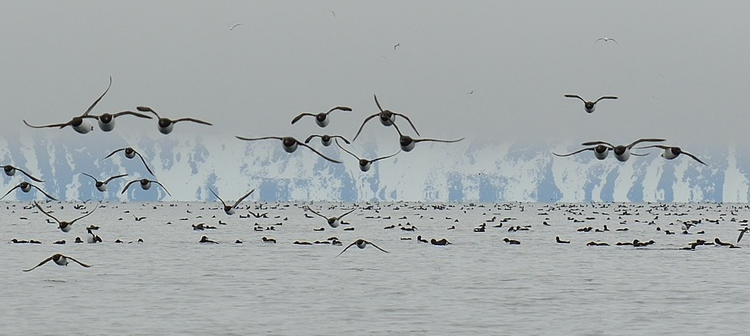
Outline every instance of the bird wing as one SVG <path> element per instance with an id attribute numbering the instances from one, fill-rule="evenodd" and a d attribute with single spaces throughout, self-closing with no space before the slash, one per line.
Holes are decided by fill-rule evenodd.
<path id="1" fill-rule="evenodd" d="M 116 153 L 120 151 L 123 151 L 127 149 L 128 148 L 122 148 L 118 149 L 114 151 L 105 157 L 104 159 L 106 159 L 110 157 Z"/>
<path id="2" fill-rule="evenodd" d="M 303 112 L 294 118 L 291 122 L 291 124 L 294 124 L 303 117 L 306 116 L 315 116 L 315 114 L 306 112 Z"/>
<path id="3" fill-rule="evenodd" d="M 255 191 L 253 189 L 246 194 L 237 200 L 232 207 L 235 208 L 246 198 Z"/>
<path id="4" fill-rule="evenodd" d="M 121 175 L 116 175 L 111 177 L 104 181 L 104 184 L 106 184 L 110 182 L 111 180 L 127 176 L 129 174 L 119 174 Z"/>
<path id="5" fill-rule="evenodd" d="M 39 179 L 35 177 L 34 177 L 28 173 L 21 169 L 16 167 L 13 168 L 19 171 L 31 179 L 37 182 L 39 182 L 41 183 L 45 181 Z"/>
<path id="6" fill-rule="evenodd" d="M 80 174 L 87 176 L 91 178 L 96 182 L 98 182 L 98 179 L 97 179 L 93 176 L 84 172 L 83 172 Z"/>
<path id="7" fill-rule="evenodd" d="M 135 108 L 139 111 L 144 112 L 150 112 L 154 114 L 158 119 L 161 119 L 157 112 L 155 111 L 151 108 L 147 106 L 138 106 Z"/>
<path id="8" fill-rule="evenodd" d="M 193 118 L 182 118 L 173 120 L 171 121 L 174 123 L 182 121 L 188 121 L 201 124 L 206 125 L 212 126 L 212 124 L 208 122 Z"/>
<path id="9" fill-rule="evenodd" d="M 338 135 L 334 135 L 330 137 L 333 138 L 341 138 L 345 143 L 350 144 L 351 144 L 349 140 L 347 140 L 344 136 Z"/>
<path id="10" fill-rule="evenodd" d="M 417 135 L 421 135 L 419 133 L 410 119 L 405 115 L 400 113 L 392 112 L 393 114 L 401 117 L 405 119 L 406 119 L 413 129 Z M 395 126 L 395 123 L 394 124 Z"/>
<path id="11" fill-rule="evenodd" d="M 580 145 L 587 146 L 588 146 L 595 145 L 593 146 L 600 145 L 605 145 L 611 147 L 609 148 L 614 148 L 615 146 L 607 142 L 601 141 L 593 141 L 589 142 L 585 142 Z"/>
<path id="12" fill-rule="evenodd" d="M 352 246 L 356 244 L 356 241 L 350 244 L 339 253 L 336 257 L 340 256 L 342 254 Z"/>
<path id="13" fill-rule="evenodd" d="M 646 146 L 634 148 L 635 149 L 640 149 L 655 148 L 665 149 L 664 150 L 671 148 L 669 146 L 661 145 L 648 145 L 650 146 Z"/>
<path id="14" fill-rule="evenodd" d="M 140 181 L 138 180 L 134 180 L 129 182 L 128 182 L 124 188 L 123 189 L 121 193 L 121 194 L 125 194 L 123 193 L 134 183 Z"/>
<path id="15" fill-rule="evenodd" d="M 218 199 L 219 199 L 223 206 L 226 207 L 226 203 L 210 188 L 209 187 L 210 192 Z"/>
<path id="16" fill-rule="evenodd" d="M 17 185 L 10 190 L 2 197 L 0 197 L 0 201 L 1 200 L 9 194 L 14 190 L 20 187 L 20 183 L 19 185 Z"/>
<path id="17" fill-rule="evenodd" d="M 463 140 L 465 139 L 463 136 L 462 138 L 453 140 L 448 140 L 432 139 L 428 138 L 418 139 L 411 139 L 415 142 L 429 141 L 433 142 L 452 143 L 458 142 Z"/>
<path id="18" fill-rule="evenodd" d="M 55 124 L 36 126 L 30 124 L 24 120 L 23 121 L 28 127 L 35 128 L 48 128 L 57 127 L 62 128 L 69 125 L 70 123 L 71 122 Z"/>
<path id="19" fill-rule="evenodd" d="M 341 161 L 335 160 L 328 157 L 319 152 L 310 146 L 306 144 L 297 142 L 301 146 L 302 146 L 306 147 L 320 156 L 327 160 L 331 162 L 338 163 L 342 163 Z"/>
<path id="20" fill-rule="evenodd" d="M 352 141 L 356 140 L 356 139 L 361 132 L 366 123 L 373 118 L 379 115 L 381 113 L 376 113 L 366 118 L 363 122 L 355 136 Z M 377 98 L 376 101 L 377 103 Z"/>
<path id="21" fill-rule="evenodd" d="M 43 190 L 37 186 L 36 186 L 32 184 L 30 185 L 35 188 L 42 193 L 47 197 L 52 200 L 55 201 L 57 201 L 57 199 L 51 196 Z"/>
<path id="22" fill-rule="evenodd" d="M 353 110 L 349 107 L 343 106 L 336 106 L 327 111 L 326 114 L 332 113 L 331 112 L 336 110 L 345 111 L 351 111 Z"/>
<path id="23" fill-rule="evenodd" d="M 744 234 L 747 230 L 740 230 L 740 231 L 739 235 L 737 239 L 737 243 L 739 243 L 742 238 Z"/>
<path id="24" fill-rule="evenodd" d="M 96 211 L 99 207 L 97 206 L 99 205 L 95 206 L 93 210 L 73 220 L 69 223 L 71 225 L 77 221 L 86 217 L 90 215 Z"/>
<path id="25" fill-rule="evenodd" d="M 54 255 L 47 258 L 41 262 L 37 265 L 29 269 L 25 270 L 22 271 L 27 272 L 28 272 L 33 270 L 38 267 L 43 265 L 53 259 Z"/>
<path id="26" fill-rule="evenodd" d="M 650 154 L 648 153 L 643 154 L 632 152 L 631 152 L 631 155 L 638 156 L 646 156 Z"/>
<path id="27" fill-rule="evenodd" d="M 339 221 L 340 220 L 345 216 L 353 212 L 359 208 L 355 208 L 345 213 L 338 217 Z"/>
<path id="28" fill-rule="evenodd" d="M 164 185 L 157 181 L 151 181 L 151 182 L 155 183 L 160 186 L 166 191 L 169 196 L 172 196 L 170 192 L 166 189 Z"/>
<path id="29" fill-rule="evenodd" d="M 61 222 L 55 217 L 49 213 L 44 210 L 36 201 L 34 201 L 34 205 L 43 213 L 54 220 L 59 224 L 61 224 Z"/>
<path id="30" fill-rule="evenodd" d="M 122 111 L 113 114 L 114 117 L 118 117 L 124 115 L 132 115 L 137 117 L 149 119 L 153 119 L 152 117 L 144 114 L 132 111 Z"/>
<path id="31" fill-rule="evenodd" d="M 88 268 L 89 267 L 91 267 L 91 265 L 85 264 L 71 257 L 67 256 L 66 257 L 66 258 L 75 262 L 79 264 L 80 266 Z"/>
<path id="32" fill-rule="evenodd" d="M 139 152 L 135 151 L 134 151 L 138 156 L 141 160 L 144 165 L 148 171 L 152 176 L 156 176 L 155 175 L 148 165 L 143 157 Z"/>
<path id="33" fill-rule="evenodd" d="M 379 110 L 382 112 L 384 111 L 379 103 L 379 102 L 376 95 L 374 95 L 374 99 Z"/>
<path id="34" fill-rule="evenodd" d="M 575 98 L 579 99 L 585 103 L 586 102 L 583 98 L 578 95 L 570 94 L 565 94 L 564 96 L 568 98 Z"/>
<path id="35" fill-rule="evenodd" d="M 641 142 L 657 142 L 666 141 L 666 139 L 656 138 L 644 138 L 636 140 L 627 146 L 628 149 L 630 149 L 635 145 Z"/>
<path id="36" fill-rule="evenodd" d="M 400 149 L 399 151 L 393 154 L 381 157 L 376 158 L 372 160 L 370 160 L 370 162 L 374 162 L 385 159 L 392 157 L 400 153 L 401 151 Z"/>
<path id="37" fill-rule="evenodd" d="M 706 165 L 705 163 L 694 155 L 684 151 L 681 151 L 681 153 L 686 155 L 690 157 L 700 163 L 704 165 Z"/>
<path id="38" fill-rule="evenodd" d="M 310 135 L 305 141 L 305 143 L 309 143 L 314 137 L 321 137 L 321 135 L 313 134 L 314 135 Z"/>
<path id="39" fill-rule="evenodd" d="M 575 151 L 571 153 L 565 154 L 558 154 L 553 152 L 552 154 L 559 157 L 566 157 L 574 155 L 582 152 L 588 150 L 592 150 L 596 149 L 593 147 L 589 147 L 591 148 L 585 148 Z"/>
<path id="40" fill-rule="evenodd" d="M 347 153 L 351 155 L 357 159 L 358 161 L 359 159 L 359 157 L 355 154 L 349 151 L 340 145 L 340 144 L 337 139 L 333 140 L 336 142 L 337 146 Z"/>
<path id="41" fill-rule="evenodd" d="M 112 82 L 112 77 L 110 76 L 109 84 L 107 88 L 102 94 L 100 97 L 95 100 L 83 114 L 82 116 L 87 116 L 89 113 L 98 103 L 108 91 L 110 89 Z"/>
<path id="42" fill-rule="evenodd" d="M 328 217 L 325 216 L 315 211 L 309 207 L 305 207 L 305 209 L 327 220 L 328 220 Z"/>
<path id="43" fill-rule="evenodd" d="M 376 248 L 383 252 L 388 253 L 389 253 L 389 252 L 379 247 L 373 243 L 372 243 L 368 241 L 365 242 L 370 245 L 371 245 Z"/>
<path id="44" fill-rule="evenodd" d="M 249 138 L 237 136 L 235 137 L 238 138 L 238 139 L 248 141 L 261 140 L 270 139 L 283 140 L 283 138 L 281 137 L 271 136 L 263 137 Z"/>
<path id="45" fill-rule="evenodd" d="M 593 103 L 596 103 L 603 99 L 618 99 L 618 97 L 614 96 L 603 96 L 599 98 Z"/>

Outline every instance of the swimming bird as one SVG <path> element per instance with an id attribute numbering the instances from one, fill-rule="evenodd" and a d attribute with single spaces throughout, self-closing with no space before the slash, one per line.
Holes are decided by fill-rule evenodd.
<path id="1" fill-rule="evenodd" d="M 135 180 L 131 181 L 127 184 L 126 185 L 120 194 L 124 194 L 127 189 L 134 183 L 139 182 L 140 185 L 143 190 L 147 190 L 150 189 L 152 183 L 155 183 L 159 185 L 171 197 L 171 193 L 159 182 L 154 180 L 145 179 L 141 179 L 139 180 Z"/>
<path id="2" fill-rule="evenodd" d="M 314 137 L 319 137 L 321 138 L 321 142 L 325 147 L 330 146 L 335 138 L 339 138 L 343 140 L 345 143 L 350 144 L 350 141 L 348 140 L 344 137 L 340 135 L 323 135 L 313 134 L 308 137 L 305 141 L 306 144 L 310 142 Z"/>
<path id="3" fill-rule="evenodd" d="M 61 221 L 49 213 L 44 210 L 35 200 L 34 205 L 44 214 L 51 218 L 58 223 L 58 227 L 61 231 L 65 232 L 69 232 L 71 230 L 72 226 L 75 222 L 88 216 L 94 213 L 99 206 L 95 206 L 93 210 L 69 222 L 65 221 Z"/>
<path id="4" fill-rule="evenodd" d="M 123 111 L 115 113 L 104 113 L 100 115 L 94 115 L 84 114 L 85 117 L 97 119 L 99 128 L 104 132 L 108 132 L 113 130 L 115 126 L 115 118 L 125 115 L 132 115 L 140 118 L 151 119 L 153 118 L 151 116 L 136 112 L 132 111 Z"/>
<path id="5" fill-rule="evenodd" d="M 656 145 L 651 145 L 649 146 L 639 147 L 635 149 L 658 148 L 665 150 L 660 156 L 664 158 L 670 160 L 677 158 L 681 154 L 686 155 L 698 162 L 704 165 L 707 165 L 694 155 L 684 151 L 679 147 L 674 146 Z"/>
<path id="6" fill-rule="evenodd" d="M 446 238 L 443 238 L 439 240 L 432 238 L 429 242 L 433 245 L 443 246 L 451 244 Z"/>
<path id="7" fill-rule="evenodd" d="M 55 201 L 58 200 L 48 194 L 40 188 L 30 183 L 26 182 L 21 182 L 10 190 L 2 197 L 0 197 L 0 201 L 14 190 L 20 187 L 23 192 L 28 193 L 31 189 L 32 187 L 35 188 L 42 193 L 48 198 Z"/>
<path id="8" fill-rule="evenodd" d="M 569 244 L 571 242 L 569 241 L 565 241 L 559 238 L 561 237 L 557 236 L 556 235 L 556 239 L 555 237 L 557 243 L 565 244 Z"/>
<path id="9" fill-rule="evenodd" d="M 279 137 L 273 136 L 253 138 L 248 138 L 236 136 L 237 139 L 248 141 L 262 140 L 271 139 L 282 140 L 283 149 L 288 153 L 293 153 L 300 146 L 306 147 L 323 158 L 329 161 L 336 163 L 342 163 L 341 161 L 335 160 L 328 157 L 324 155 L 308 145 L 299 141 L 292 137 Z"/>
<path id="10" fill-rule="evenodd" d="M 520 245 L 521 243 L 520 241 L 512 239 L 510 239 L 506 237 L 506 238 L 503 239 L 503 241 L 509 244 L 514 245 Z"/>
<path id="11" fill-rule="evenodd" d="M 610 148 L 604 145 L 598 145 L 593 147 L 585 148 L 566 154 L 558 154 L 553 152 L 553 155 L 560 157 L 565 157 L 570 156 L 589 150 L 593 151 L 596 158 L 600 160 L 604 160 L 608 155 Z M 640 155 L 642 154 L 637 154 L 633 153 L 633 155 Z"/>
<path id="12" fill-rule="evenodd" d="M 665 141 L 665 139 L 651 138 L 643 138 L 634 141 L 627 146 L 621 145 L 615 146 L 607 142 L 601 141 L 595 141 L 582 143 L 583 146 L 591 146 L 604 145 L 610 147 L 614 152 L 615 158 L 620 161 L 624 162 L 628 160 L 630 156 L 630 152 L 631 148 L 637 144 L 643 142 L 656 142 Z M 633 153 L 633 155 L 641 155 Z"/>
<path id="13" fill-rule="evenodd" d="M 737 239 L 737 243 L 739 243 L 745 233 L 746 232 L 750 231 L 750 227 L 744 227 L 744 228 L 737 231 L 741 231 L 740 232 Z"/>
<path id="14" fill-rule="evenodd" d="M 158 119 L 158 128 L 161 133 L 166 135 L 172 132 L 175 123 L 183 121 L 188 121 L 205 125 L 212 126 L 212 124 L 208 122 L 193 118 L 182 118 L 173 120 L 168 118 L 163 118 L 158 115 L 152 108 L 145 106 L 139 106 L 135 109 L 142 112 L 150 112 L 154 114 Z"/>
<path id="15" fill-rule="evenodd" d="M 377 99 L 376 95 L 374 95 L 375 101 L 377 106 L 380 111 L 368 117 L 364 120 L 357 133 L 353 139 L 353 142 L 358 137 L 366 123 L 370 120 L 375 117 L 379 117 L 380 122 L 385 126 L 389 126 L 394 125 L 396 115 L 399 116 L 407 120 L 418 136 L 420 135 L 411 121 L 406 115 L 398 113 L 388 110 L 383 110 Z"/>
<path id="16" fill-rule="evenodd" d="M 334 216 L 330 217 L 325 216 L 319 213 L 307 206 L 305 206 L 304 209 L 309 211 L 325 219 L 326 219 L 327 223 L 333 228 L 337 228 L 341 223 L 341 219 L 345 216 L 353 212 L 359 208 L 355 208 L 337 217 Z"/>
<path id="17" fill-rule="evenodd" d="M 371 164 L 374 162 L 392 157 L 400 153 L 402 151 L 397 152 L 393 154 L 381 157 L 376 158 L 371 160 L 359 158 L 357 155 L 343 148 L 337 140 L 335 140 L 337 145 L 338 145 L 342 150 L 351 155 L 358 160 L 360 171 L 364 172 L 368 171 L 371 167 Z"/>
<path id="18" fill-rule="evenodd" d="M 594 42 L 602 41 L 606 42 L 610 41 L 615 42 L 618 46 L 619 44 L 614 38 L 608 37 L 600 37 Z"/>
<path id="19" fill-rule="evenodd" d="M 383 252 L 388 253 L 389 252 L 385 250 L 370 242 L 363 239 L 357 239 L 341 251 L 336 257 L 340 256 L 342 254 L 348 249 L 352 246 L 356 245 L 359 249 L 364 249 L 368 244 L 373 246 L 379 250 Z"/>
<path id="20" fill-rule="evenodd" d="M 105 192 L 107 189 L 107 184 L 114 179 L 121 178 L 126 176 L 129 174 L 122 174 L 113 176 L 103 181 L 98 180 L 93 176 L 86 173 L 80 173 L 91 178 L 95 181 L 96 188 L 101 192 Z"/>
<path id="21" fill-rule="evenodd" d="M 58 265 L 63 266 L 67 266 L 69 260 L 73 261 L 86 268 L 90 267 L 92 266 L 83 263 L 77 260 L 72 257 L 63 255 L 58 253 L 59 254 L 54 254 L 41 262 L 37 265 L 30 269 L 24 270 L 24 272 L 28 272 L 33 270 L 43 265 L 51 260 L 55 262 Z"/>
<path id="22" fill-rule="evenodd" d="M 28 127 L 35 128 L 45 128 L 58 127 L 61 129 L 67 126 L 71 126 L 75 131 L 81 134 L 85 134 L 93 130 L 95 128 L 84 119 L 87 118 L 97 118 L 96 116 L 88 115 L 90 111 L 94 108 L 103 97 L 107 93 L 111 86 L 112 82 L 112 78 L 110 77 L 109 85 L 99 98 L 94 101 L 84 113 L 80 116 L 74 117 L 69 121 L 65 123 L 54 124 L 39 126 L 30 125 L 29 123 L 24 120 L 23 121 Z"/>
<path id="23" fill-rule="evenodd" d="M 565 94 L 564 96 L 570 98 L 577 98 L 584 102 L 585 111 L 589 113 L 590 113 L 594 112 L 596 103 L 603 99 L 618 99 L 618 97 L 614 96 L 603 96 L 598 99 L 595 101 L 587 101 L 578 95 L 569 94 Z"/>
<path id="24" fill-rule="evenodd" d="M 329 124 L 330 120 L 327 116 L 332 112 L 337 110 L 344 111 L 352 111 L 351 107 L 341 106 L 336 106 L 325 112 L 318 113 L 304 112 L 295 117 L 291 122 L 291 124 L 294 124 L 304 116 L 311 116 L 315 117 L 315 121 L 317 125 L 321 127 L 325 127 Z"/>
<path id="25" fill-rule="evenodd" d="M 223 209 L 227 215 L 232 215 L 235 213 L 235 209 L 239 204 L 240 203 L 251 194 L 255 191 L 253 189 L 240 198 L 232 205 L 227 205 L 210 187 L 209 189 L 214 196 L 218 199 L 219 199 L 223 206 Z"/>
<path id="26" fill-rule="evenodd" d="M 214 244 L 218 244 L 218 242 L 210 240 L 206 235 L 202 236 L 199 242 L 201 243 Z"/>
<path id="27" fill-rule="evenodd" d="M 409 152 L 414 149 L 415 145 L 420 142 L 428 141 L 432 142 L 453 143 L 461 141 L 464 139 L 463 137 L 459 139 L 451 140 L 430 139 L 428 138 L 416 139 L 411 137 L 407 135 L 402 134 L 396 124 L 393 124 L 397 131 L 399 135 L 399 143 L 401 150 L 406 151 L 404 152 Z"/>
<path id="28" fill-rule="evenodd" d="M 7 176 L 14 176 L 16 171 L 19 171 L 34 181 L 42 183 L 44 181 L 31 175 L 23 170 L 17 167 L 15 167 L 11 165 L 4 165 L 3 168 L 4 171 Z"/>
<path id="29" fill-rule="evenodd" d="M 136 151 L 131 147 L 127 147 L 125 148 L 121 148 L 114 151 L 105 157 L 103 158 L 106 159 L 110 157 L 116 153 L 122 151 L 124 151 L 125 157 L 129 159 L 133 159 L 136 155 L 140 158 L 146 168 L 151 175 L 155 176 L 155 175 L 151 169 L 150 169 L 142 155 Z"/>

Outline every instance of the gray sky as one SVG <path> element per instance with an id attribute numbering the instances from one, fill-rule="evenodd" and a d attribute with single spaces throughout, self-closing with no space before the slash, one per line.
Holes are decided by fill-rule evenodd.
<path id="1" fill-rule="evenodd" d="M 0 129 L 10 135 L 24 129 L 22 117 L 35 124 L 64 122 L 81 113 L 106 87 L 109 75 L 113 77 L 113 87 L 94 112 L 119 111 L 146 104 L 167 117 L 195 117 L 213 122 L 216 126 L 180 125 L 171 136 L 178 137 L 195 132 L 212 134 L 236 141 L 232 136 L 293 135 L 300 137 L 320 131 L 310 118 L 292 126 L 288 123 L 298 112 L 325 110 L 336 105 L 350 105 L 355 112 L 337 115 L 325 131 L 352 137 L 365 117 L 377 111 L 372 96 L 377 94 L 384 108 L 408 114 L 424 137 L 465 137 L 476 140 L 481 134 L 496 142 L 544 137 L 575 147 L 578 142 L 598 139 L 623 144 L 639 137 L 666 137 L 670 144 L 689 146 L 716 146 L 743 141 L 748 122 L 748 100 L 744 99 L 750 85 L 749 3 L 745 1 L 253 1 L 38 1 L 1 1 L 0 6 L 0 110 L 5 119 Z M 601 102 L 593 114 L 584 113 L 582 103 L 562 96 L 569 92 L 593 99 L 603 95 L 618 95 L 620 100 Z M 153 122 L 132 119 L 118 123 L 117 133 L 138 125 L 160 137 Z M 388 135 L 374 119 L 362 132 L 373 137 Z M 595 42 L 598 37 L 614 37 L 619 43 Z"/>

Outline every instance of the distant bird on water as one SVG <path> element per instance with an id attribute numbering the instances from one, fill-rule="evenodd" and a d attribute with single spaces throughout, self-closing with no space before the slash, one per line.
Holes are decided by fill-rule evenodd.
<path id="1" fill-rule="evenodd" d="M 606 42 L 610 41 L 615 42 L 618 46 L 619 44 L 614 38 L 608 37 L 600 37 L 594 42 L 602 41 Z"/>
<path id="2" fill-rule="evenodd" d="M 584 102 L 584 107 L 586 112 L 590 113 L 594 112 L 596 105 L 600 100 L 605 99 L 618 99 L 618 97 L 614 96 L 603 96 L 594 101 L 587 101 L 578 95 L 570 94 L 566 94 L 563 96 L 570 98 L 575 98 L 579 99 Z"/>
<path id="3" fill-rule="evenodd" d="M 40 179 L 33 176 L 21 169 L 17 167 L 15 167 L 11 165 L 4 165 L 3 168 L 4 171 L 7 176 L 14 176 L 16 171 L 18 171 L 22 173 L 34 181 L 39 182 L 45 182 L 41 180 Z"/>
<path id="4" fill-rule="evenodd" d="M 237 136 L 235 138 L 246 141 L 251 141 L 271 139 L 281 140 L 283 148 L 287 153 L 291 153 L 295 152 L 299 145 L 309 149 L 323 158 L 329 161 L 336 163 L 342 163 L 341 161 L 335 160 L 324 155 L 308 145 L 299 141 L 292 137 L 279 137 L 273 136 L 252 138 L 248 138 Z"/>
<path id="5" fill-rule="evenodd" d="M 108 91 L 110 89 L 112 82 L 112 78 L 110 77 L 109 85 L 102 95 L 97 98 L 82 115 L 73 118 L 69 121 L 65 123 L 45 125 L 41 126 L 30 125 L 29 123 L 24 120 L 23 121 L 28 127 L 35 128 L 47 128 L 58 127 L 61 129 L 67 126 L 71 126 L 75 131 L 81 134 L 85 134 L 93 130 L 94 128 L 91 124 L 84 120 L 84 118 L 98 118 L 94 116 L 87 115 L 98 103 Z"/>
<path id="6" fill-rule="evenodd" d="M 304 116 L 311 116 L 315 117 L 315 121 L 317 125 L 321 127 L 325 127 L 329 124 L 330 120 L 327 116 L 332 112 L 337 110 L 344 111 L 348 112 L 353 110 L 349 107 L 343 106 L 336 106 L 325 112 L 318 113 L 304 112 L 295 117 L 291 122 L 291 124 L 294 124 Z"/>
<path id="7" fill-rule="evenodd" d="M 358 136 L 361 132 L 366 123 L 371 119 L 375 117 L 379 117 L 380 122 L 385 126 L 389 126 L 394 125 L 396 116 L 399 116 L 407 120 L 417 135 L 421 135 L 419 133 L 411 121 L 406 115 L 398 113 L 388 110 L 383 110 L 378 100 L 376 95 L 373 95 L 377 106 L 380 111 L 366 118 L 359 129 L 353 140 L 354 141 Z"/>
<path id="8" fill-rule="evenodd" d="M 14 190 L 20 187 L 23 192 L 28 193 L 31 189 L 32 187 L 35 188 L 42 193 L 48 198 L 52 200 L 56 201 L 57 199 L 51 196 L 44 191 L 40 188 L 34 185 L 27 182 L 21 182 L 10 190 L 2 197 L 0 197 L 0 201 Z"/>
<path id="9" fill-rule="evenodd" d="M 151 169 L 150 169 L 142 155 L 136 151 L 131 147 L 127 147 L 125 148 L 121 148 L 114 151 L 105 157 L 104 159 L 106 159 L 110 157 L 116 153 L 120 151 L 124 151 L 126 158 L 131 159 L 135 157 L 136 155 L 139 157 L 150 174 L 155 176 L 155 175 Z"/>
<path id="10" fill-rule="evenodd" d="M 173 120 L 168 118 L 163 118 L 158 115 L 152 108 L 145 106 L 138 106 L 136 110 L 143 112 L 150 112 L 154 114 L 158 119 L 158 128 L 161 133 L 166 135 L 172 132 L 175 123 L 183 121 L 188 121 L 205 125 L 212 126 L 212 124 L 208 122 L 193 118 L 182 118 Z"/>
<path id="11" fill-rule="evenodd" d="M 69 260 L 73 261 L 86 268 L 90 267 L 92 266 L 83 263 L 77 260 L 72 257 L 61 254 L 54 254 L 41 262 L 37 265 L 30 269 L 24 270 L 24 272 L 28 272 L 33 270 L 45 264 L 51 260 L 55 262 L 58 265 L 63 266 L 67 266 Z"/>
<path id="12" fill-rule="evenodd" d="M 381 251 L 385 253 L 389 252 L 385 250 L 370 242 L 363 239 L 357 239 L 357 240 L 350 244 L 339 253 L 336 257 L 340 256 L 342 254 L 348 249 L 352 246 L 356 245 L 359 249 L 364 249 L 368 244 L 371 245 Z"/>

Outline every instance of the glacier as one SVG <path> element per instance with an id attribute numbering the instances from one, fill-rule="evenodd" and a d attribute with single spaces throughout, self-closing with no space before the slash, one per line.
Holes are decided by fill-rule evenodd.
<path id="1" fill-rule="evenodd" d="M 536 202 L 747 202 L 750 194 L 750 154 L 739 151 L 734 145 L 722 150 L 697 148 L 689 150 L 710 165 L 704 166 L 684 156 L 665 161 L 655 149 L 646 157 L 633 157 L 627 162 L 619 162 L 611 156 L 601 162 L 588 152 L 565 158 L 552 156 L 552 151 L 566 152 L 576 147 L 545 143 L 533 143 L 509 140 L 494 142 L 483 139 L 469 139 L 453 144 L 422 142 L 411 152 L 402 152 L 392 158 L 376 162 L 370 171 L 361 173 L 355 159 L 334 146 L 324 147 L 316 139 L 309 144 L 330 157 L 342 160 L 344 164 L 330 163 L 302 146 L 294 153 L 286 153 L 278 140 L 246 142 L 231 137 L 193 135 L 156 138 L 144 135 L 96 134 L 79 135 L 72 132 L 51 133 L 0 137 L 0 164 L 17 166 L 44 180 L 37 185 L 60 200 L 154 201 L 216 201 L 207 188 L 212 188 L 226 200 L 235 199 L 252 188 L 256 192 L 247 200 L 262 201 L 354 201 L 498 202 L 513 201 Z M 397 141 L 388 142 L 364 139 L 352 144 L 352 150 L 363 157 L 372 158 L 393 153 L 399 150 Z M 147 159 L 156 176 L 150 176 L 138 158 L 126 159 L 121 153 L 103 161 L 105 156 L 116 149 L 132 146 Z M 120 192 L 127 182 L 142 178 L 156 179 L 165 185 L 172 197 L 157 187 L 142 191 L 136 183 L 125 193 Z M 113 175 L 127 173 L 127 177 L 110 182 L 108 192 L 100 193 L 82 171 L 103 179 Z M 17 189 L 3 199 L 27 201 L 44 197 L 35 191 L 26 194 Z M 25 179 L 17 173 L 13 178 L 3 175 L 1 192 L 6 192 Z"/>

